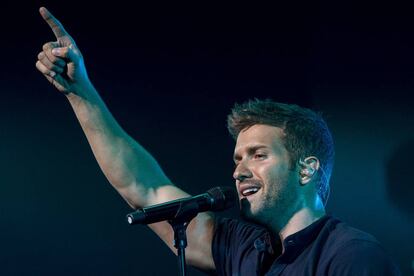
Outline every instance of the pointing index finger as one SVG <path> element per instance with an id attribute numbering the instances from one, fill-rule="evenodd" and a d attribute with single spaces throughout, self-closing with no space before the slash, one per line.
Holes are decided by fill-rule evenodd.
<path id="1" fill-rule="evenodd" d="M 43 18 L 48 24 L 52 30 L 57 39 L 63 38 L 66 37 L 70 37 L 68 33 L 66 31 L 61 23 L 44 7 L 41 7 L 39 10 L 40 13 Z"/>

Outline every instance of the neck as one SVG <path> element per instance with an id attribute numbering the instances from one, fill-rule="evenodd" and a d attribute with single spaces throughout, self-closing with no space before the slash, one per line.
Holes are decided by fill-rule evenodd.
<path id="1" fill-rule="evenodd" d="M 320 209 L 314 209 L 307 207 L 301 209 L 294 213 L 283 228 L 279 232 L 279 236 L 282 243 L 289 236 L 293 234 L 302 230 L 311 224 L 325 215 L 325 211 L 324 208 Z"/>
<path id="2" fill-rule="evenodd" d="M 314 197 L 309 198 L 298 201 L 296 206 L 291 209 L 290 215 L 289 215 L 283 219 L 285 221 L 279 221 L 278 225 L 274 224 L 272 228 L 272 232 L 279 235 L 280 240 L 283 246 L 284 239 L 289 236 L 304 229 L 325 215 L 325 208 L 319 196 L 315 195 Z"/>

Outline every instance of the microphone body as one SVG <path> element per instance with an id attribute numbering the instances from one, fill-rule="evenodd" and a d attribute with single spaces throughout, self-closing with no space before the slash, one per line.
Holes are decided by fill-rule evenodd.
<path id="1" fill-rule="evenodd" d="M 179 199 L 151 206 L 139 209 L 136 211 L 127 215 L 127 220 L 129 224 L 149 224 L 161 221 L 177 219 L 183 210 L 192 212 L 192 213 L 196 214 L 200 212 L 211 211 L 220 211 L 231 207 L 238 200 L 237 195 L 234 189 L 227 187 L 215 187 L 202 194 L 196 196 Z"/>

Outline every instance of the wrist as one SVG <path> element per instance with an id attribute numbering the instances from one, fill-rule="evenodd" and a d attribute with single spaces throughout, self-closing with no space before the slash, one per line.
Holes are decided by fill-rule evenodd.
<path id="1" fill-rule="evenodd" d="M 74 85 L 69 93 L 65 93 L 65 95 L 70 102 L 77 102 L 81 101 L 94 102 L 99 99 L 99 97 L 98 93 L 91 82 L 88 79 L 81 84 Z"/>

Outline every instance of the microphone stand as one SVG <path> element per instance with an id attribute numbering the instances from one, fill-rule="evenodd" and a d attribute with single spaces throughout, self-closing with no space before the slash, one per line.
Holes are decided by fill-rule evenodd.
<path id="1" fill-rule="evenodd" d="M 186 276 L 187 272 L 185 254 L 185 249 L 187 246 L 187 242 L 186 231 L 187 227 L 190 222 L 198 213 L 198 204 L 195 202 L 188 203 L 183 203 L 176 215 L 174 219 L 168 221 L 172 227 L 174 232 L 174 242 L 173 244 L 175 248 L 177 248 L 178 265 L 180 274 L 182 276 Z"/>
<path id="2" fill-rule="evenodd" d="M 177 247 L 177 253 L 179 270 L 181 276 L 186 276 L 186 270 L 185 249 L 187 246 L 187 240 L 186 231 L 187 227 L 192 219 L 198 214 L 199 210 L 199 205 L 197 201 L 185 201 L 181 202 L 178 210 L 175 214 L 173 219 L 167 221 L 172 226 L 174 233 L 174 239 L 173 244 L 176 249 Z M 129 214 L 127 217 L 128 223 L 132 224 L 133 218 Z"/>

